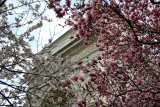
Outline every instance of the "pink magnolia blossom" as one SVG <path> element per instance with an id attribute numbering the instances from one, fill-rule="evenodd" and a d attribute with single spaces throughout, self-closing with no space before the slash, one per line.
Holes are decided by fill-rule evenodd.
<path id="1" fill-rule="evenodd" d="M 82 61 L 78 61 L 77 64 L 80 65 L 82 64 Z"/>
<path id="2" fill-rule="evenodd" d="M 78 33 L 74 36 L 83 40 L 85 45 L 89 45 L 91 38 L 96 38 L 93 44 L 94 44 L 100 54 L 98 58 L 88 61 L 84 66 L 83 63 L 78 63 L 79 68 L 88 76 L 87 72 L 90 71 L 90 78 L 88 82 L 89 89 L 92 89 L 105 98 L 108 105 L 106 106 L 119 106 L 117 107 L 126 106 L 160 106 L 157 101 L 159 97 L 159 88 L 157 84 L 159 84 L 159 62 L 159 49 L 160 51 L 159 42 L 160 44 L 159 35 L 159 31 L 160 27 L 158 23 L 160 14 L 160 6 L 158 1 L 150 0 L 143 0 L 139 1 L 133 0 L 89 0 L 86 4 L 85 0 L 83 0 L 76 3 L 73 12 L 69 18 L 68 25 L 71 25 Z M 98 67 L 99 63 L 104 69 Z M 70 6 L 64 5 L 65 8 Z"/>
<path id="3" fill-rule="evenodd" d="M 80 76 L 79 79 L 79 80 L 84 81 L 84 77 Z"/>
<path id="4" fill-rule="evenodd" d="M 77 76 L 75 76 L 71 79 L 77 81 L 79 77 Z"/>
<path id="5" fill-rule="evenodd" d="M 90 71 L 86 68 L 83 68 L 83 73 L 88 73 Z"/>
<path id="6" fill-rule="evenodd" d="M 68 78 L 67 80 L 65 80 L 66 85 L 67 84 L 71 84 L 71 82 Z"/>

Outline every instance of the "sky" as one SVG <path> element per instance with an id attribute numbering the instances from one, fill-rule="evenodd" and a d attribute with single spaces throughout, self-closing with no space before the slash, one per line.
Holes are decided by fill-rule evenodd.
<path id="1" fill-rule="evenodd" d="M 44 15 L 48 16 L 46 17 L 52 19 L 52 22 L 43 21 L 43 26 L 39 29 L 37 29 L 37 30 L 30 33 L 31 38 L 33 35 L 35 39 L 35 40 L 31 42 L 30 43 L 32 51 L 35 53 L 39 52 L 44 46 L 48 46 L 49 45 L 48 42 L 49 39 L 52 38 L 52 42 L 54 41 L 62 35 L 72 27 L 66 26 L 64 28 L 60 26 L 59 25 L 59 24 L 64 25 L 65 21 L 64 19 L 60 19 L 56 18 L 56 15 L 54 11 L 52 10 L 54 9 L 49 9 L 47 8 L 45 13 Z M 13 29 L 14 33 L 17 33 L 15 34 L 19 35 L 26 31 L 23 29 L 29 28 L 25 26 L 23 28 L 17 29 Z M 21 7 L 14 10 L 14 11 L 18 13 L 22 13 L 23 11 L 27 10 L 26 7 Z M 6 4 L 13 3 L 18 5 L 18 4 L 17 0 L 7 0 Z M 8 21 L 11 23 L 13 23 L 15 19 L 16 16 L 10 16 Z M 40 10 L 38 11 L 43 11 L 43 10 L 46 5 L 46 3 L 41 3 Z M 25 17 L 29 19 L 32 17 L 32 14 L 29 14 Z M 37 22 L 39 21 L 35 21 L 35 23 L 33 22 L 33 25 L 36 24 L 36 22 Z M 22 21 L 22 22 L 26 22 L 24 21 L 26 20 Z M 66 19 L 68 18 L 66 17 L 65 17 Z"/>
<path id="2" fill-rule="evenodd" d="M 54 41 L 61 36 L 72 27 L 67 26 L 63 28 L 64 27 L 59 26 L 59 24 L 63 25 L 65 21 L 64 19 L 58 19 L 57 20 L 56 15 L 52 9 L 47 9 L 45 15 L 51 19 L 53 20 L 53 21 L 49 23 L 45 21 L 43 21 L 43 26 L 39 29 L 37 29 L 37 30 L 30 33 L 30 35 L 35 37 L 35 40 L 31 42 L 30 41 L 31 48 L 34 53 L 40 52 L 43 48 L 45 45 L 49 45 L 48 42 L 49 39 L 52 38 L 53 38 L 52 42 Z M 21 28 L 14 28 L 12 29 L 15 34 L 19 35 L 25 32 L 28 27 L 25 26 Z M 15 15 L 10 15 L 8 19 L 9 23 L 14 23 L 15 21 L 15 17 L 18 17 Z M 21 7 L 14 10 L 17 13 L 22 13 L 25 9 L 26 11 L 26 7 Z M 7 0 L 6 4 L 15 3 L 13 4 L 18 4 L 17 0 Z M 42 7 L 39 9 L 43 9 L 46 4 L 41 4 Z M 29 16 L 29 14 L 26 18 L 30 19 L 33 16 Z M 0 85 L 0 89 L 3 88 L 3 85 Z M 36 24 L 36 20 L 34 24 L 33 22 L 33 25 Z M 8 81 L 4 79 L 4 80 L 1 81 Z M 22 21 L 22 22 L 26 22 L 24 21 L 26 20 Z M 0 49 L 1 51 L 1 46 Z M 38 40 L 38 44 L 37 42 Z"/>

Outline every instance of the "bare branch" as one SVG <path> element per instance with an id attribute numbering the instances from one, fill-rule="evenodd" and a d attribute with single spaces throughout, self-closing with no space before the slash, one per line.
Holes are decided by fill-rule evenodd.
<path id="1" fill-rule="evenodd" d="M 7 100 L 7 101 L 10 105 L 11 107 L 15 107 L 14 106 L 6 96 L 0 91 L 0 95 L 6 100 Z"/>
<path id="2" fill-rule="evenodd" d="M 0 7 L 2 7 L 2 5 L 8 0 L 4 0 L 0 3 Z"/>
<path id="3" fill-rule="evenodd" d="M 160 1 L 155 2 L 155 0 L 149 0 L 152 2 L 150 3 L 156 4 L 160 4 Z"/>

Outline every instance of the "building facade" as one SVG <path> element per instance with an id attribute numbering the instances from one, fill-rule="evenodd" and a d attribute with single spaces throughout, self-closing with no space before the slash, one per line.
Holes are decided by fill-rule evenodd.
<path id="1" fill-rule="evenodd" d="M 60 94 L 68 94 L 57 90 L 52 90 L 54 89 L 50 87 L 46 87 L 44 88 L 49 94 L 50 95 L 53 93 L 60 93 L 59 95 L 60 97 L 56 97 L 56 99 L 54 95 L 51 96 L 55 98 L 51 99 L 57 101 L 61 98 L 63 104 L 57 105 L 60 107 L 68 107 L 68 105 L 65 105 L 66 101 L 69 102 L 69 100 L 73 100 L 75 99 L 77 100 L 71 102 L 76 102 L 82 99 L 85 99 L 87 103 L 86 104 L 87 107 L 94 107 L 94 100 L 92 96 L 96 96 L 96 93 L 93 93 L 93 95 L 88 95 L 88 93 L 83 91 L 83 93 L 80 88 L 84 87 L 85 87 L 86 82 L 88 82 L 86 78 L 90 79 L 89 78 L 89 76 L 85 76 L 85 74 L 78 69 L 77 68 L 77 62 L 79 61 L 83 61 L 83 64 L 87 63 L 89 61 L 94 58 L 97 58 L 100 54 L 94 44 L 97 39 L 95 38 L 90 38 L 89 44 L 87 45 L 83 45 L 84 41 L 78 38 L 74 38 L 70 39 L 69 37 L 75 35 L 76 33 L 76 31 L 72 29 L 70 29 L 64 34 L 52 43 L 49 46 L 42 50 L 41 54 L 44 56 L 49 53 L 50 55 L 55 56 L 59 55 L 63 58 L 70 58 L 71 62 L 72 62 L 73 66 L 72 68 L 76 69 L 76 72 L 72 72 L 67 74 L 65 74 L 64 79 L 60 80 L 63 82 L 65 81 L 66 77 L 70 79 L 72 83 L 73 84 L 69 87 L 72 89 L 74 88 L 74 89 L 73 96 L 71 96 L 67 96 L 72 99 L 67 99 L 65 95 L 64 95 L 61 96 Z M 43 100 L 35 101 L 34 105 L 36 106 L 43 107 L 50 106 L 46 103 L 48 99 L 48 97 L 47 98 L 43 93 L 39 94 L 43 99 L 47 99 L 45 100 Z M 76 75 L 80 76 L 85 77 L 85 81 L 81 82 L 81 87 L 74 81 L 73 82 L 70 78 L 74 77 Z M 76 103 L 69 105 L 72 107 L 77 107 L 77 105 Z M 62 98 L 62 96 L 63 96 L 65 97 Z M 75 97 L 77 98 L 73 97 L 74 96 L 77 96 Z M 66 86 L 62 87 L 65 88 L 65 87 Z M 70 72 L 69 70 L 68 72 Z M 102 97 L 101 99 L 103 99 Z M 105 105 L 103 106 L 105 107 Z"/>

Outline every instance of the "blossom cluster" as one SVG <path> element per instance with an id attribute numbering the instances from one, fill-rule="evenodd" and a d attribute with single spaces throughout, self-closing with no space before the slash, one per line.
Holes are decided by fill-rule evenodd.
<path id="1" fill-rule="evenodd" d="M 160 85 L 159 79 L 160 77 L 159 73 L 160 65 L 159 67 L 160 61 L 159 51 L 160 49 L 160 35 L 159 16 L 160 6 L 158 2 L 151 0 L 143 0 L 139 1 L 135 0 L 118 0 L 120 1 L 112 0 L 89 0 L 86 2 L 83 0 L 76 3 L 74 7 L 66 6 L 73 12 L 67 20 L 67 24 L 73 27 L 73 29 L 78 31 L 75 35 L 76 38 L 84 39 L 84 44 L 88 45 L 91 38 L 98 39 L 95 43 L 97 50 L 102 54 L 97 59 L 93 59 L 85 65 L 80 61 L 78 63 L 79 69 L 83 71 L 83 73 L 90 76 L 90 80 L 88 82 L 89 88 L 96 90 L 99 94 L 99 96 L 103 96 L 106 100 L 107 106 L 148 106 L 157 107 L 160 105 L 159 103 L 160 91 L 159 93 Z M 101 68 L 97 67 L 100 63 Z M 77 77 L 72 79 L 77 80 Z"/>

